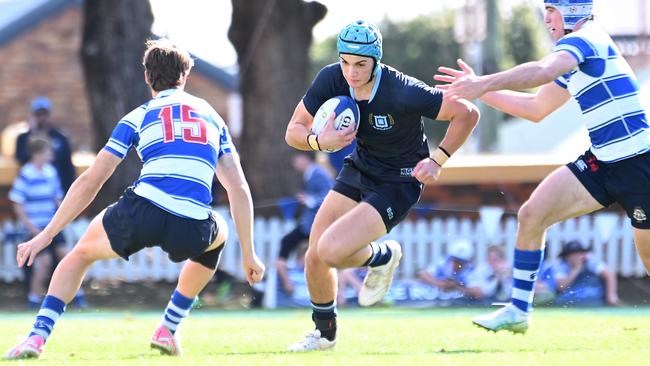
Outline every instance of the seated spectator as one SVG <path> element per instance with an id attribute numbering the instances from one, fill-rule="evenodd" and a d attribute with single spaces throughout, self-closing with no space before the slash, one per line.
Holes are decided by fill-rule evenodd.
<path id="1" fill-rule="evenodd" d="M 564 244 L 558 261 L 553 264 L 552 273 L 558 293 L 555 303 L 559 305 L 618 305 L 617 284 L 617 279 L 614 273 L 609 270 L 604 262 L 595 259 L 591 254 L 591 248 L 577 241 L 570 241 Z"/>
<path id="2" fill-rule="evenodd" d="M 471 243 L 466 240 L 459 240 L 452 243 L 448 250 L 448 255 L 444 260 L 429 267 L 419 273 L 419 279 L 423 282 L 439 289 L 443 294 L 439 299 L 450 300 L 456 300 L 453 302 L 463 303 L 470 302 L 474 300 L 483 300 L 494 294 L 495 284 L 490 285 L 483 274 L 476 272 L 472 262 L 474 255 L 474 249 Z"/>
<path id="3" fill-rule="evenodd" d="M 487 256 L 487 266 L 480 266 L 486 270 L 477 269 L 475 276 L 477 283 L 482 283 L 483 295 L 491 300 L 500 302 L 509 301 L 511 292 L 512 282 L 512 270 L 506 259 L 504 251 L 501 246 L 493 245 L 488 247 Z"/>

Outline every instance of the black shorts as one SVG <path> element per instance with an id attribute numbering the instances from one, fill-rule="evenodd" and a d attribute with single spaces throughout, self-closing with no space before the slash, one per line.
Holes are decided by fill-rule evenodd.
<path id="1" fill-rule="evenodd" d="M 590 150 L 573 162 L 566 165 L 596 200 L 606 208 L 616 201 L 624 208 L 631 221 L 633 227 L 641 229 L 650 229 L 650 221 L 646 215 L 650 215 L 650 152 L 613 163 L 605 163 L 597 159 Z"/>
<path id="2" fill-rule="evenodd" d="M 199 220 L 179 217 L 158 207 L 146 199 L 135 194 L 132 188 L 128 188 L 116 203 L 109 206 L 106 210 L 102 222 L 109 239 L 111 247 L 118 255 L 127 260 L 129 256 L 147 247 L 158 246 L 168 254 L 171 261 L 179 262 L 200 256 L 216 238 L 218 230 L 216 222 L 212 216 L 204 220 Z"/>
<path id="3" fill-rule="evenodd" d="M 346 160 L 344 166 L 336 179 L 336 182 L 332 190 L 337 192 L 357 202 L 366 202 L 375 208 L 380 214 L 388 232 L 393 228 L 407 216 L 410 210 L 418 201 L 423 190 L 423 184 L 419 182 L 395 182 L 374 180 L 357 169 L 350 160 Z"/>

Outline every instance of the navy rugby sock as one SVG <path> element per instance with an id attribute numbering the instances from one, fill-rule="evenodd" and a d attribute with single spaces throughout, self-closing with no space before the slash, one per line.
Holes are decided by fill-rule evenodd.
<path id="1" fill-rule="evenodd" d="M 379 243 L 373 242 L 369 244 L 372 251 L 370 258 L 362 265 L 364 266 L 375 267 L 383 265 L 387 263 L 392 258 L 392 253 L 389 247 L 383 242 Z"/>
<path id="2" fill-rule="evenodd" d="M 336 315 L 337 317 L 336 309 L 336 305 L 335 301 L 321 304 L 315 303 L 312 300 L 312 318 L 315 324 L 316 329 L 320 331 L 322 337 L 332 341 L 336 338 Z"/>

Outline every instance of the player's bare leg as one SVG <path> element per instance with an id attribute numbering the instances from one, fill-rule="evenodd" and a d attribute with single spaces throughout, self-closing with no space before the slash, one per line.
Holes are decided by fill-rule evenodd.
<path id="1" fill-rule="evenodd" d="M 63 312 L 66 304 L 72 300 L 79 289 L 82 281 L 89 267 L 96 261 L 102 259 L 115 258 L 119 256 L 112 250 L 107 236 L 102 224 L 103 211 L 92 220 L 88 228 L 77 244 L 69 254 L 64 257 L 57 267 L 52 277 L 47 295 L 44 300 L 35 322 L 34 327 L 26 339 L 7 353 L 5 359 L 36 358 L 42 353 L 43 347 L 53 328 L 55 323 Z"/>
<path id="2" fill-rule="evenodd" d="M 642 229 L 634 228 L 633 231 L 634 240 L 638 253 L 644 264 L 647 273 L 650 274 L 650 230 L 646 229 Z"/>
<path id="3" fill-rule="evenodd" d="M 314 308 L 313 319 L 316 324 L 316 330 L 308 334 L 306 338 L 288 348 L 292 351 L 305 351 L 332 348 L 335 344 L 336 326 L 335 303 L 337 292 L 337 284 L 336 269 L 359 267 L 364 265 L 372 254 L 369 243 L 386 233 L 386 229 L 381 217 L 374 208 L 366 203 L 358 203 L 336 192 L 329 192 L 315 219 L 310 238 L 310 246 L 306 256 L 306 276 L 311 298 Z"/>
<path id="4" fill-rule="evenodd" d="M 603 206 L 596 201 L 569 169 L 565 166 L 556 170 L 543 180 L 533 193 L 530 198 L 520 209 L 518 215 L 518 227 L 516 243 L 515 262 L 513 269 L 513 278 L 512 303 L 494 312 L 473 318 L 473 322 L 477 325 L 491 331 L 507 330 L 517 333 L 525 333 L 528 328 L 529 320 L 529 314 L 532 308 L 534 286 L 541 263 L 546 229 L 557 222 L 598 210 Z"/>

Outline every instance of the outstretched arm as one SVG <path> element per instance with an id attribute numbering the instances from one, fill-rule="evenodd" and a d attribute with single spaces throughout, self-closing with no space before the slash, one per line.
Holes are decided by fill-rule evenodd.
<path id="1" fill-rule="evenodd" d="M 473 74 L 465 74 L 461 71 L 445 68 L 439 68 L 439 71 L 449 75 L 436 75 L 433 79 L 452 83 L 445 87 L 446 91 L 445 98 L 454 99 L 461 98 L 472 99 L 479 98 L 488 92 L 502 90 L 520 90 L 534 88 L 552 82 L 560 76 L 576 68 L 579 62 L 569 52 L 553 52 L 540 60 L 522 64 L 508 70 L 493 74 L 481 76 L 477 76 Z M 456 73 L 449 74 L 448 71 L 456 71 Z M 459 62 L 464 71 L 466 70 Z"/>
<path id="2" fill-rule="evenodd" d="M 249 187 L 240 164 L 238 154 L 226 153 L 219 159 L 216 173 L 219 181 L 226 189 L 230 205 L 231 214 L 233 218 L 239 238 L 244 269 L 247 280 L 250 284 L 261 281 L 265 268 L 255 253 L 253 238 L 253 205 Z"/>
<path id="3" fill-rule="evenodd" d="M 539 122 L 566 103 L 571 97 L 568 91 L 555 83 L 551 82 L 541 87 L 536 94 L 506 90 L 486 93 L 480 100 L 492 107 L 514 116 L 528 120 L 532 122 Z"/>
<path id="4" fill-rule="evenodd" d="M 19 268 L 25 264 L 31 265 L 37 254 L 50 243 L 53 238 L 67 225 L 73 220 L 90 204 L 97 194 L 99 190 L 111 175 L 122 160 L 113 154 L 105 150 L 101 150 L 92 165 L 82 174 L 73 183 L 54 216 L 46 228 L 30 241 L 19 245 L 17 253 L 17 260 Z"/>
<path id="5" fill-rule="evenodd" d="M 535 93 L 529 93 L 507 90 L 489 92 L 480 97 L 481 101 L 495 108 L 511 115 L 529 120 L 533 122 L 538 122 L 557 109 L 569 100 L 571 96 L 569 92 L 552 81 L 544 85 Z M 454 82 L 466 77 L 470 79 L 476 77 L 472 68 L 468 66 L 465 62 L 459 59 L 458 63 L 460 70 L 442 67 L 438 70 L 446 75 L 435 75 L 433 78 L 439 81 L 451 82 L 452 84 L 437 86 L 441 89 L 446 90 L 450 88 Z"/>

